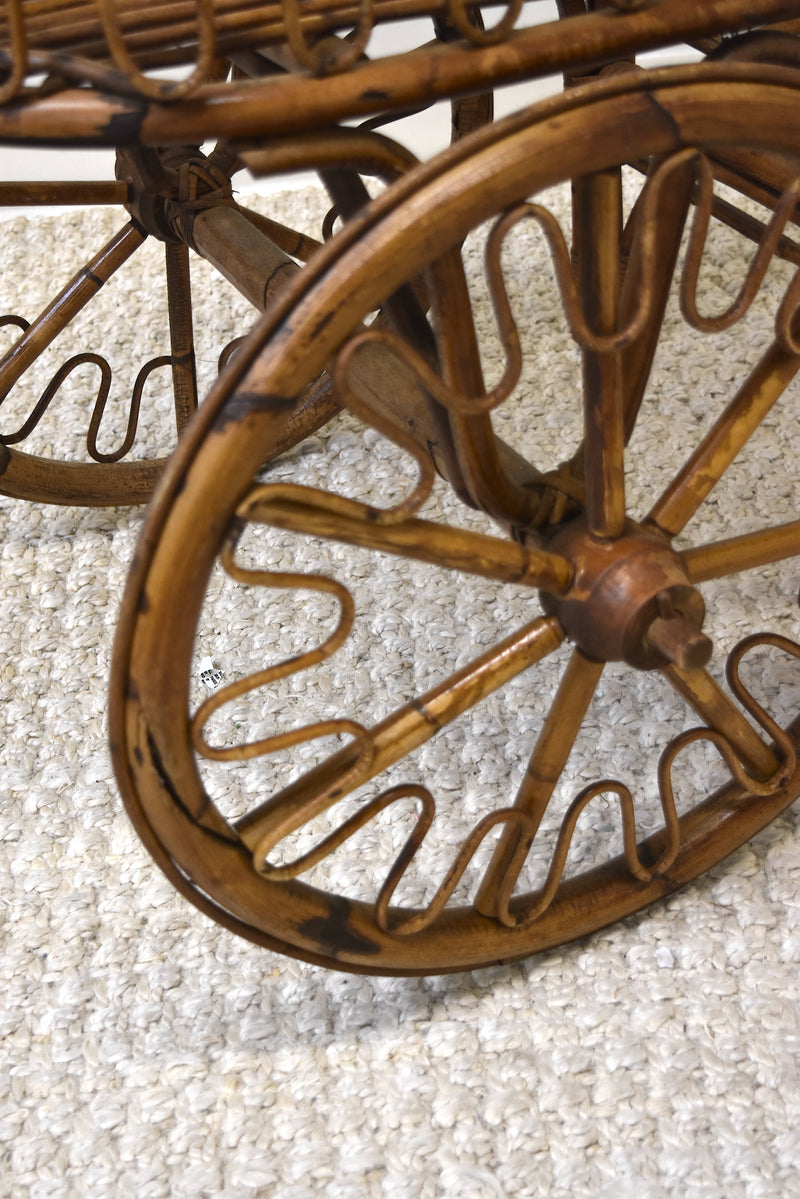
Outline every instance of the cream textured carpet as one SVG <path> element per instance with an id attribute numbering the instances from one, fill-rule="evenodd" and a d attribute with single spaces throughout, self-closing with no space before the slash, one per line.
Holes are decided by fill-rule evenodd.
<path id="1" fill-rule="evenodd" d="M 138 511 L 63 510 L 3 500 L 0 563 L 1 832 L 0 1195 L 12 1196 L 263 1199 L 435 1199 L 613 1199 L 782 1199 L 800 1193 L 800 842 L 792 813 L 678 896 L 587 940 L 510 967 L 426 980 L 354 978 L 276 957 L 217 928 L 172 891 L 134 835 L 117 794 L 105 742 L 106 685 L 117 609 L 142 516 Z M 377 717 L 531 617 L 524 592 L 325 546 L 322 561 L 351 586 L 366 624 L 320 683 L 285 687 L 304 705 Z M 565 657 L 561 655 L 428 745 L 402 777 L 424 777 L 451 820 L 407 888 L 413 902 L 448 863 L 448 850 L 487 808 L 509 801 Z M 629 492 L 635 510 L 660 491 L 751 362 L 790 275 L 779 270 L 743 325 L 701 344 L 670 311 L 667 345 L 654 374 L 651 402 L 634 441 Z M 509 290 L 528 313 L 529 367 L 512 421 L 500 412 L 503 434 L 548 466 L 574 446 L 576 367 L 570 341 L 558 328 L 544 250 L 527 228 L 521 253 L 509 255 Z M 612 769 L 642 798 L 641 827 L 654 825 L 653 767 L 665 740 L 696 721 L 658 680 L 612 669 L 571 762 L 563 800 Z M 86 348 L 101 349 L 118 371 L 104 447 L 119 435 L 128 379 L 146 359 L 165 350 L 158 246 L 148 244 L 105 290 L 55 361 Z M 119 214 L 94 211 L 62 218 L 21 218 L 0 226 L 0 309 L 31 317 L 120 222 Z M 760 525 L 759 510 L 790 520 L 796 503 L 797 419 L 785 401 L 687 535 L 688 543 Z M 198 644 L 196 675 L 209 660 L 228 682 L 255 660 L 307 643 L 327 614 L 272 598 L 238 596 L 220 583 L 210 598 Z M 297 477 L 357 495 L 375 462 L 384 498 L 407 481 L 393 447 L 344 419 L 276 466 L 275 477 Z M 705 588 L 714 633 L 728 648 L 753 628 L 776 628 L 798 638 L 796 563 Z M 219 350 L 249 320 L 244 302 L 197 269 L 200 368 L 207 385 Z M 77 453 L 91 367 L 73 375 L 36 437 L 37 452 Z M 739 243 L 720 234 L 704 270 L 710 307 L 733 295 L 745 269 Z M 390 822 L 366 831 L 362 848 L 329 868 L 355 889 L 374 886 L 368 850 L 402 843 L 405 833 Z M 609 800 L 587 814 L 573 850 L 578 866 L 615 845 L 617 810 Z M 782 717 L 798 708 L 798 664 L 780 658 L 753 688 Z M 208 784 L 226 811 L 265 786 L 262 775 L 213 767 Z M 718 762 L 701 748 L 682 768 L 680 805 L 719 779 Z M 153 377 L 138 452 L 153 454 L 163 442 L 167 402 Z M 262 202 L 315 232 L 324 203 L 304 192 Z M 259 535 L 260 559 L 279 566 L 306 561 L 290 540 Z M 244 707 L 267 728 L 286 697 L 276 693 Z M 46 369 L 36 390 L 12 398 L 5 433 L 48 382 Z M 438 489 L 428 513 L 453 520 L 456 506 Z M 480 326 L 491 354 L 492 320 L 486 315 Z"/>

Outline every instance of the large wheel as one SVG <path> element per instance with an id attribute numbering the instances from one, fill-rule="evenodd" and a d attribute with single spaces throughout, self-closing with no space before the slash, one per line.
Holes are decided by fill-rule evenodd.
<path id="1" fill-rule="evenodd" d="M 785 165 L 800 156 L 800 87 L 790 72 L 722 66 L 619 79 L 574 92 L 480 132 L 400 181 L 337 236 L 253 334 L 183 441 L 153 504 L 126 595 L 113 670 L 111 732 L 119 783 L 137 829 L 165 872 L 201 909 L 260 944 L 346 970 L 407 974 L 468 969 L 530 954 L 593 931 L 673 891 L 732 852 L 791 803 L 800 788 L 797 720 L 781 709 L 797 650 L 785 590 L 767 600 L 778 563 L 800 552 L 795 493 L 742 526 L 743 491 L 757 508 L 759 435 L 793 401 L 787 390 L 800 364 L 794 341 L 796 290 L 787 271 L 775 332 L 743 332 L 762 304 L 761 273 L 797 204 L 796 188 L 780 198 L 738 302 L 713 320 L 696 298 L 716 161 L 745 150 Z M 354 417 L 374 427 L 357 462 L 358 497 L 334 495 L 343 458 L 357 453 L 355 426 L 265 473 L 261 468 L 303 391 L 329 364 Z M 706 367 L 726 329 L 755 345 L 750 371 L 726 389 L 724 350 L 710 390 L 694 396 L 690 371 L 679 380 L 659 374 L 658 345 L 681 329 Z M 475 578 L 490 581 L 468 612 L 489 621 L 468 651 L 441 617 L 439 580 L 454 576 L 459 604 Z M 730 597 L 764 568 L 764 635 L 731 619 Z M 347 578 L 372 574 L 365 640 L 359 641 Z M 390 631 L 430 604 L 430 632 L 391 642 Z M 773 436 L 795 482 L 796 415 Z M 204 654 L 227 672 L 218 690 L 206 694 L 195 677 Z M 446 750 L 438 788 L 424 777 L 425 753 L 443 738 Z M 615 724 L 622 688 L 632 694 L 643 719 L 623 729 Z M 573 183 L 572 235 L 548 188 Z M 519 298 L 552 259 L 557 269 L 531 309 Z M 555 355 L 557 396 L 540 395 L 542 355 Z M 476 242 L 486 246 L 486 268 L 467 281 L 462 267 Z M 760 655 L 773 663 L 762 695 L 747 672 Z M 713 777 L 699 759 L 718 762 L 716 782 L 691 799 L 692 779 Z M 460 752 L 471 766 L 472 787 L 450 768 Z M 405 593 L 386 561 L 407 565 L 411 587 Z M 434 486 L 426 445 L 453 490 Z M 569 378 L 569 333 L 579 349 L 576 379 Z M 369 327 L 370 314 L 382 307 L 394 324 Z M 684 318 L 666 295 L 676 274 Z M 383 697 L 369 698 L 367 677 L 387 683 Z M 677 438 L 678 466 L 670 466 L 664 445 Z M 730 482 L 735 501 L 726 515 L 721 498 Z M 377 665 L 365 666 L 371 634 Z M 771 478 L 780 455 L 767 449 Z"/>

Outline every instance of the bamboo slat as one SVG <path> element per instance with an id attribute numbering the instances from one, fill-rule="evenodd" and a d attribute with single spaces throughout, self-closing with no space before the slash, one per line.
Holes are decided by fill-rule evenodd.
<path id="1" fill-rule="evenodd" d="M 100 0 L 18 0 L 0 10 L 0 51 L 8 54 L 13 46 L 14 12 L 21 14 L 27 52 L 112 62 Z M 195 62 L 200 35 L 198 0 L 109 0 L 108 9 L 121 32 L 126 50 L 141 69 Z M 757 0 L 746 6 L 738 0 L 711 0 L 704 4 L 687 6 L 686 0 L 657 0 L 644 11 L 612 15 L 622 26 L 622 21 L 647 24 L 661 32 L 660 43 L 674 42 L 684 29 L 686 40 L 711 37 L 723 30 L 776 25 L 796 16 L 797 6 L 782 0 Z M 219 52 L 284 43 L 296 0 L 209 0 L 216 42 Z M 363 5 L 356 0 L 303 0 L 299 21 L 305 35 L 311 39 L 333 30 L 347 30 L 357 25 Z M 452 0 L 367 0 L 369 26 L 427 16 L 451 18 L 462 9 Z M 485 0 L 481 7 L 491 9 L 503 5 L 504 0 Z M 543 0 L 526 0 L 526 7 L 539 7 Z"/>

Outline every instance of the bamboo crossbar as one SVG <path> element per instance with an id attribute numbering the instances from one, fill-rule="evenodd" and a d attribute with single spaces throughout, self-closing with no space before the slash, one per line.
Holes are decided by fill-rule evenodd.
<path id="1" fill-rule="evenodd" d="M 129 73 L 110 42 L 109 21 L 118 27 L 120 45 L 139 71 L 195 63 L 203 36 L 203 6 L 192 0 L 34 0 L 12 0 L 0 10 L 0 56 L 18 73 L 21 59 L 29 75 L 58 69 L 57 55 L 67 64 L 88 61 L 107 63 L 125 75 Z M 424 17 L 449 19 L 464 7 L 459 0 L 368 0 L 361 5 L 354 0 L 303 0 L 302 7 L 293 0 L 208 0 L 207 15 L 215 51 L 219 54 L 285 43 L 293 13 L 303 34 L 311 41 L 327 33 L 352 29 L 364 9 L 367 26 Z M 557 22 L 562 25 L 581 20 L 581 42 L 587 36 L 589 45 L 598 39 L 591 26 L 612 23 L 601 38 L 602 43 L 640 44 L 644 50 L 674 43 L 677 35 L 687 41 L 797 19 L 797 4 L 786 0 L 707 0 L 703 5 L 682 0 L 659 0 L 641 10 L 621 11 L 606 10 Z M 502 5 L 502 0 L 487 0 L 484 6 L 491 11 Z M 541 0 L 527 0 L 527 5 L 537 8 Z"/>
<path id="2" fill-rule="evenodd" d="M 496 88 L 562 71 L 584 73 L 610 62 L 675 43 L 678 28 L 686 41 L 718 31 L 746 30 L 768 21 L 778 23 L 797 13 L 799 0 L 710 0 L 701 8 L 691 0 L 658 0 L 657 4 L 625 15 L 607 10 L 518 30 L 497 41 L 475 46 L 462 40 L 441 43 L 375 60 L 364 58 L 343 73 L 318 77 L 305 70 L 255 79 L 204 82 L 196 70 L 191 88 L 179 83 L 174 91 L 131 65 L 130 78 L 113 68 L 92 87 L 68 87 L 62 90 L 26 91 L 9 102 L 0 83 L 0 140 L 22 143 L 76 143 L 119 146 L 137 142 L 150 145 L 185 144 L 216 137 L 257 138 L 326 127 L 337 121 L 399 111 L 419 104 L 466 96 L 485 88 L 488 78 Z M 580 37 L 571 36 L 580 26 Z"/>

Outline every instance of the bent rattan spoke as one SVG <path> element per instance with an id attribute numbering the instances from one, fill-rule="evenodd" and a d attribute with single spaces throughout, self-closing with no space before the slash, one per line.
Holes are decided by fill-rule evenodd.
<path id="1" fill-rule="evenodd" d="M 671 665 L 664 668 L 664 674 L 671 685 L 703 720 L 708 728 L 719 733 L 732 748 L 742 763 L 757 780 L 772 778 L 779 769 L 779 764 L 773 752 L 723 690 L 710 673 L 704 670 L 687 670 Z"/>
<path id="2" fill-rule="evenodd" d="M 121 460 L 130 450 L 134 442 L 138 426 L 143 391 L 151 376 L 156 370 L 173 366 L 170 356 L 161 356 L 151 360 L 142 367 L 135 380 L 129 406 L 127 427 L 123 440 L 115 450 L 103 452 L 98 448 L 97 439 L 106 409 L 111 383 L 111 370 L 106 361 L 98 357 L 85 355 L 80 357 L 85 361 L 92 361 L 100 368 L 101 378 L 96 401 L 90 418 L 86 441 L 88 452 L 94 461 L 100 463 L 115 463 Z M 48 400 L 53 397 L 54 391 L 47 396 Z M 43 403 L 42 411 L 48 404 Z"/>
<path id="3" fill-rule="evenodd" d="M 370 749 L 366 769 L 358 774 L 358 784 L 366 782 L 426 742 L 440 730 L 515 677 L 553 652 L 564 638 L 555 619 L 543 617 L 522 628 L 424 695 L 403 706 L 366 732 Z M 265 858 L 278 841 L 310 819 L 331 802 L 345 794 L 344 785 L 352 786 L 356 748 L 346 747 L 235 823 L 236 830 L 259 858 Z"/>
<path id="4" fill-rule="evenodd" d="M 698 152 L 689 148 L 656 161 L 622 231 L 618 171 L 606 179 L 582 180 L 576 196 L 576 246 L 573 256 L 587 277 L 578 280 L 564 236 L 551 213 L 540 205 L 529 204 L 504 219 L 506 229 L 525 216 L 533 218 L 545 234 L 558 281 L 562 306 L 572 337 L 583 350 L 587 422 L 591 427 L 567 467 L 580 483 L 582 505 L 587 502 L 585 445 L 593 445 L 592 475 L 598 477 L 595 505 L 611 483 L 603 478 L 602 462 L 610 458 L 615 461 L 611 527 L 619 531 L 624 513 L 624 499 L 619 409 L 622 413 L 622 441 L 629 442 L 647 386 L 660 333 L 694 181 Z M 601 295 L 595 274 L 600 270 L 607 277 L 604 313 L 584 309 L 582 294 Z M 600 410 L 600 428 L 604 430 L 605 446 L 598 442 L 590 413 L 604 398 L 614 416 L 606 423 Z M 595 261 L 598 244 L 610 246 L 601 263 Z M 508 324 L 496 299 L 499 327 Z M 595 232 L 593 220 L 609 225 Z M 589 247 L 581 254 L 581 240 Z"/>
<path id="5" fill-rule="evenodd" d="M 751 717 L 772 739 L 781 763 L 780 769 L 768 782 L 774 788 L 783 784 L 795 768 L 796 752 L 792 739 L 772 718 L 745 686 L 740 677 L 740 667 L 745 656 L 757 648 L 773 647 L 794 658 L 800 658 L 800 646 L 780 634 L 768 633 L 757 633 L 745 638 L 736 645 L 728 657 L 726 664 L 726 678 L 733 693 Z"/>
<path id="6" fill-rule="evenodd" d="M 773 214 L 749 266 L 739 292 L 727 309 L 715 315 L 704 316 L 699 312 L 698 295 L 698 283 L 709 234 L 713 200 L 713 167 L 706 157 L 698 155 L 697 164 L 699 179 L 694 195 L 695 213 L 691 229 L 682 276 L 680 294 L 682 313 L 691 326 L 703 332 L 717 332 L 729 328 L 745 315 L 762 285 L 787 223 L 794 217 L 800 195 L 800 178 L 795 178 L 778 200 Z"/>
<path id="7" fill-rule="evenodd" d="M 438 365 L 447 389 L 455 395 L 466 398 L 485 394 L 480 348 L 474 321 L 472 305 L 461 256 L 455 249 L 444 256 L 431 267 L 430 276 L 434 281 L 433 318 L 437 333 Z M 533 495 L 505 472 L 489 416 L 484 413 L 465 415 L 463 410 L 448 414 L 457 460 L 471 502 L 505 525 L 524 524 L 532 511 Z M 508 357 L 513 365 L 513 353 Z"/>

